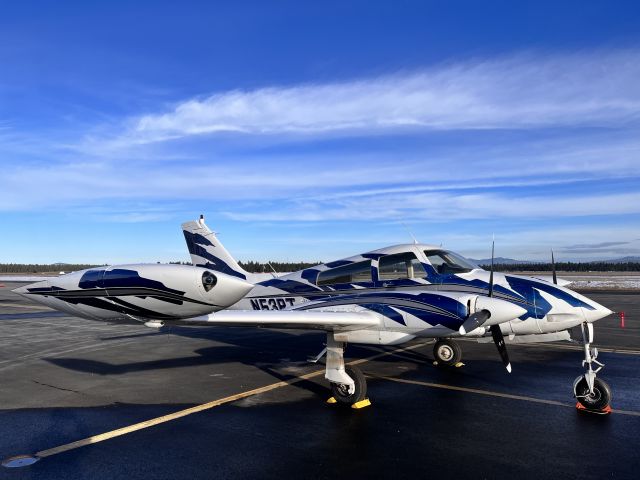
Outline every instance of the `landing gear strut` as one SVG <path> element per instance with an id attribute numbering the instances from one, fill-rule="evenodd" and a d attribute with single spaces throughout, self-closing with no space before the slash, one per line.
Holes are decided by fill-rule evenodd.
<path id="1" fill-rule="evenodd" d="M 440 339 L 434 344 L 433 353 L 434 357 L 438 365 L 452 366 L 457 364 L 461 361 L 462 355 L 462 351 L 459 345 L 454 341 L 447 339 Z"/>
<path id="2" fill-rule="evenodd" d="M 358 403 L 366 398 L 367 388 L 366 380 L 361 370 L 356 367 L 350 366 L 345 368 L 344 361 L 344 353 L 345 343 L 335 340 L 333 332 L 328 332 L 327 336 L 326 353 L 327 357 L 325 378 L 330 382 L 333 395 L 335 399 L 338 403 L 350 405 Z"/>
<path id="3" fill-rule="evenodd" d="M 585 322 L 581 324 L 581 329 L 583 340 L 585 358 L 582 363 L 587 369 L 584 375 L 578 377 L 574 382 L 574 395 L 582 407 L 587 410 L 600 412 L 608 408 L 610 404 L 612 396 L 611 390 L 607 383 L 595 376 L 605 366 L 597 360 L 598 353 L 597 348 L 591 348 L 590 344 L 593 342 L 594 336 L 593 324 Z M 593 364 L 596 364 L 597 368 L 593 370 Z"/>

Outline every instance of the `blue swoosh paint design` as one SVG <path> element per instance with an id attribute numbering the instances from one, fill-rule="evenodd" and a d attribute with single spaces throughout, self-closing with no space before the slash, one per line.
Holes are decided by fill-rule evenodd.
<path id="1" fill-rule="evenodd" d="M 329 268 L 333 268 L 341 266 L 348 265 L 354 263 L 353 261 L 343 260 L 337 260 L 339 261 L 335 261 L 324 264 Z"/>
<path id="2" fill-rule="evenodd" d="M 457 319 L 447 316 L 415 308 L 407 307 L 395 307 L 410 314 L 431 325 L 441 324 L 443 326 L 452 330 L 458 330 L 464 321 L 464 319 Z"/>
<path id="3" fill-rule="evenodd" d="M 305 269 L 307 270 L 303 270 L 300 277 L 306 280 L 310 283 L 315 283 L 320 272 L 319 270 L 313 269 Z"/>
<path id="4" fill-rule="evenodd" d="M 404 321 L 404 317 L 395 309 L 387 305 L 378 303 L 373 303 L 371 304 L 361 304 L 361 306 L 375 312 L 380 314 L 402 325 L 406 326 L 406 322 Z"/>
<path id="5" fill-rule="evenodd" d="M 582 307 L 593 311 L 594 307 L 565 291 L 542 282 L 506 275 L 505 277 L 512 290 L 506 288 L 500 285 L 495 285 L 494 290 L 498 298 L 515 303 L 528 311 L 519 318 L 523 320 L 529 318 L 541 318 L 548 314 L 552 307 L 536 290 L 540 290 L 566 302 L 573 307 Z M 468 292 L 483 295 L 488 295 L 489 283 L 479 279 L 466 280 L 454 275 L 443 275 L 436 273 L 430 265 L 424 264 L 425 270 L 434 272 L 426 278 L 433 284 L 445 290 L 450 287 L 454 292 L 456 286 L 469 287 L 480 291 Z M 290 279 L 274 279 L 260 284 L 281 289 L 288 293 L 314 299 L 325 296 L 322 293 L 323 288 Z M 421 285 L 409 279 L 385 281 L 392 287 L 414 286 Z M 352 285 L 334 285 L 326 290 L 338 291 L 351 289 Z M 310 279 L 317 276 L 317 269 L 312 271 L 304 270 L 301 275 Z M 365 288 L 375 286 L 372 284 L 362 284 Z"/>
<path id="6" fill-rule="evenodd" d="M 378 253 L 366 253 L 361 255 L 363 256 L 361 257 L 374 260 L 378 260 L 381 257 L 385 255 L 386 254 Z"/>
<path id="7" fill-rule="evenodd" d="M 80 289 L 91 289 L 102 288 L 106 289 L 113 288 L 148 288 L 158 290 L 177 295 L 184 295 L 185 292 L 167 287 L 161 282 L 141 277 L 137 271 L 128 269 L 115 269 L 109 270 L 101 269 L 99 270 L 90 270 L 83 274 L 78 285 Z"/>
<path id="8" fill-rule="evenodd" d="M 280 289 L 292 294 L 298 294 L 302 296 L 311 293 L 317 293 L 323 291 L 319 287 L 311 286 L 311 285 L 294 280 L 284 280 L 276 278 L 261 282 L 258 284 L 267 287 L 272 287 Z"/>
<path id="9" fill-rule="evenodd" d="M 200 264 L 196 265 L 199 266 L 217 271 L 246 280 L 246 275 L 234 269 L 221 259 L 207 251 L 203 246 L 210 246 L 215 248 L 213 244 L 205 237 L 199 234 L 182 230 L 190 253 L 206 259 L 208 262 L 204 264 Z"/>

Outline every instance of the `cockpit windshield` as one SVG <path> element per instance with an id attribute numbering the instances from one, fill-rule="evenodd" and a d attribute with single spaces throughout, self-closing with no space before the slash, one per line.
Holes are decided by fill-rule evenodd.
<path id="1" fill-rule="evenodd" d="M 469 272 L 474 269 L 480 268 L 472 262 L 459 255 L 449 251 L 441 250 L 426 250 L 424 253 L 435 270 L 440 274 L 453 273 L 464 273 Z"/>

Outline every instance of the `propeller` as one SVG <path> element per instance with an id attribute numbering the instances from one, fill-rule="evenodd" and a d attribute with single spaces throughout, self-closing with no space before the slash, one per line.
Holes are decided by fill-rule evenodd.
<path id="1" fill-rule="evenodd" d="M 553 248 L 551 251 L 552 263 L 553 281 L 553 283 L 557 285 L 558 284 L 557 279 L 555 261 L 554 257 Z"/>
<path id="2" fill-rule="evenodd" d="M 504 338 L 499 325 L 492 325 L 490 329 L 492 336 L 502 360 L 503 364 L 508 372 L 511 373 L 512 370 Z"/>
<path id="3" fill-rule="evenodd" d="M 460 326 L 459 331 L 460 335 L 465 335 L 475 329 L 483 325 L 491 316 L 491 311 L 484 309 L 473 314 Z"/>
<path id="4" fill-rule="evenodd" d="M 490 318 L 491 314 L 489 310 L 484 309 L 469 316 L 469 318 L 459 327 L 459 332 L 462 336 L 481 326 Z M 491 265 L 489 287 L 489 297 L 493 298 L 493 275 L 494 253 L 495 239 L 492 240 L 492 245 Z"/>
<path id="5" fill-rule="evenodd" d="M 499 324 L 491 325 L 490 329 L 493 340 L 501 357 L 503 363 L 508 372 L 511 373 L 511 366 L 503 335 Z M 489 287 L 489 297 L 493 298 L 494 268 L 494 257 L 495 237 L 492 242 L 492 248 L 491 265 Z"/>

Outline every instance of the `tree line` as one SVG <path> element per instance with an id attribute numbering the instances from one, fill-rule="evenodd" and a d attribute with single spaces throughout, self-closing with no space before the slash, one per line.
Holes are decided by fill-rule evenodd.
<path id="1" fill-rule="evenodd" d="M 274 270 L 279 273 L 286 272 L 292 272 L 313 267 L 320 264 L 321 262 L 310 263 L 308 262 L 278 262 L 272 261 L 265 263 L 250 261 L 245 262 L 238 262 L 240 266 L 248 272 L 253 273 L 270 273 Z"/>
<path id="2" fill-rule="evenodd" d="M 98 265 L 84 264 L 29 264 L 7 263 L 5 264 L 0 264 L 0 273 L 18 273 L 22 274 L 29 273 L 59 273 L 60 271 L 69 272 L 91 268 Z"/>
<path id="3" fill-rule="evenodd" d="M 81 270 L 92 268 L 105 265 L 83 264 L 30 264 L 8 263 L 2 263 L 0 266 L 0 274 L 22 274 L 45 273 L 58 273 L 62 271 L 66 273 Z M 271 262 L 263 263 L 254 261 L 238 262 L 245 270 L 251 273 L 269 273 L 273 271 L 270 264 L 276 272 L 292 272 L 318 265 L 320 262 L 311 263 L 307 262 Z M 177 261 L 167 262 L 173 264 L 191 265 L 191 262 Z"/>
<path id="4" fill-rule="evenodd" d="M 0 265 L 0 274 L 19 274 L 71 272 L 96 267 L 102 265 L 82 264 L 29 264 L 5 263 Z M 616 263 L 599 261 L 601 262 L 556 262 L 556 271 L 582 272 L 597 271 L 636 272 L 640 271 L 640 262 L 626 262 Z M 286 272 L 293 272 L 318 265 L 322 262 L 278 262 L 274 261 L 265 263 L 253 261 L 239 262 L 240 266 L 250 273 L 269 273 L 274 270 L 279 273 Z M 502 272 L 506 271 L 515 272 L 552 271 L 552 263 L 531 263 L 505 264 L 494 264 L 494 270 Z M 190 265 L 189 262 L 176 261 L 169 264 L 179 264 Z M 482 268 L 489 270 L 491 266 L 483 263 Z"/>

